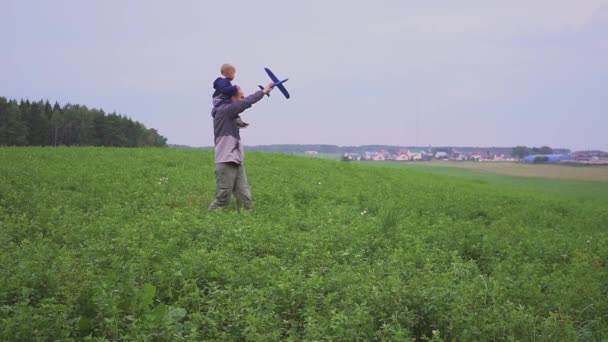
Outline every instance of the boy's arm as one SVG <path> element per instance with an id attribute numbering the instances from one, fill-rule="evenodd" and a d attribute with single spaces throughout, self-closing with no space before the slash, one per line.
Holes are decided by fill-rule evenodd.
<path id="1" fill-rule="evenodd" d="M 229 96 L 232 96 L 236 94 L 238 90 L 238 86 L 236 85 L 232 85 L 230 80 L 226 79 L 217 79 L 215 83 L 215 87 L 221 94 Z"/>

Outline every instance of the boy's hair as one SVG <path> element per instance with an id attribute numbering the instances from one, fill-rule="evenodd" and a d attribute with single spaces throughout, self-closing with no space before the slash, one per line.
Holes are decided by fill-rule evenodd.
<path id="1" fill-rule="evenodd" d="M 227 63 L 222 65 L 220 71 L 223 76 L 226 76 L 227 73 L 231 71 L 235 71 L 235 67 L 232 65 Z"/>

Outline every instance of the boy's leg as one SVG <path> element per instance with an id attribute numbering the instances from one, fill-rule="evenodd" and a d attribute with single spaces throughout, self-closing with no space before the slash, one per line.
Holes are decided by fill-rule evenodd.
<path id="1" fill-rule="evenodd" d="M 252 209 L 252 197 L 251 192 L 246 175 L 244 165 L 240 164 L 237 170 L 236 177 L 234 185 L 234 192 L 237 199 L 237 205 L 243 205 L 244 208 L 248 210 Z"/>
<path id="2" fill-rule="evenodd" d="M 235 181 L 237 174 L 238 166 L 233 163 L 216 163 L 215 169 L 216 183 L 216 199 L 210 204 L 209 209 L 213 209 L 224 208 L 228 206 L 232 192 L 234 187 Z"/>
<path id="3" fill-rule="evenodd" d="M 243 120 L 239 117 L 241 116 L 237 116 L 235 120 L 235 124 L 240 128 L 245 128 L 249 126 L 249 124 L 242 121 Z"/>

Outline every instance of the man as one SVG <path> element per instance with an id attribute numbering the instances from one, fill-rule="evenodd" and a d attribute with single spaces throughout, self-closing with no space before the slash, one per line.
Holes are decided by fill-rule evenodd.
<path id="1" fill-rule="evenodd" d="M 209 209 L 227 208 L 233 191 L 237 199 L 237 207 L 243 206 L 247 210 L 252 209 L 252 198 L 244 167 L 244 148 L 240 141 L 239 129 L 236 120 L 240 113 L 249 108 L 255 103 L 261 100 L 265 94 L 269 94 L 272 90 L 273 83 L 269 83 L 265 88 L 252 94 L 245 98 L 241 89 L 229 99 L 223 100 L 214 106 L 212 110 L 215 144 L 216 199 L 210 204 Z"/>

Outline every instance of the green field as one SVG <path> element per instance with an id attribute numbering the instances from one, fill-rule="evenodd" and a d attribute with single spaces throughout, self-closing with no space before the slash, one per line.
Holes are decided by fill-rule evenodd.
<path id="1" fill-rule="evenodd" d="M 341 158 L 341 154 L 337 153 L 319 153 L 315 155 L 297 154 L 293 154 L 295 155 L 310 158 L 317 158 L 335 160 L 340 160 Z"/>
<path id="2" fill-rule="evenodd" d="M 498 178 L 484 179 L 419 170 L 373 167 L 359 164 L 278 154 L 248 153 L 246 162 L 256 210 L 242 213 L 233 207 L 216 213 L 205 210 L 214 196 L 213 153 L 197 150 L 93 148 L 0 148 L 0 341 L 54 340 L 249 341 L 450 341 L 600 341 L 608 339 L 608 207 L 604 191 L 541 191 L 546 185 L 504 186 Z"/>
<path id="3" fill-rule="evenodd" d="M 541 178 L 571 180 L 593 181 L 600 182 L 608 182 L 608 165 L 589 165 L 539 164 L 516 162 L 495 162 L 455 161 L 436 161 L 412 162 L 379 162 L 386 164 L 399 164 L 403 167 L 443 167 L 463 169 L 480 173 L 490 173 L 502 175 L 533 178 Z"/>
<path id="4" fill-rule="evenodd" d="M 498 167 L 492 172 L 492 166 L 477 170 L 468 167 L 460 162 L 433 162 L 427 163 L 411 162 L 407 163 L 391 162 L 359 162 L 367 166 L 406 169 L 431 174 L 454 176 L 469 179 L 481 183 L 485 183 L 519 190 L 573 197 L 579 199 L 596 199 L 608 201 L 608 182 L 602 181 L 571 179 L 543 178 L 542 170 L 537 173 L 535 177 L 516 176 L 500 174 L 502 170 Z M 573 169 L 575 171 L 579 170 L 581 174 L 580 178 L 584 179 L 586 171 L 593 169 L 608 173 L 608 167 L 584 167 L 562 166 L 561 168 Z M 517 166 L 521 165 L 523 175 L 530 174 L 528 169 L 536 167 L 543 168 L 552 168 L 547 165 L 533 165 L 511 164 Z M 511 166 L 509 171 L 517 174 L 517 170 Z M 598 178 L 599 172 L 594 172 L 592 179 Z M 555 173 L 548 176 L 555 176 Z M 573 171 L 568 173 L 572 175 Z"/>

